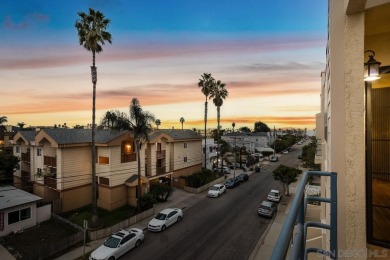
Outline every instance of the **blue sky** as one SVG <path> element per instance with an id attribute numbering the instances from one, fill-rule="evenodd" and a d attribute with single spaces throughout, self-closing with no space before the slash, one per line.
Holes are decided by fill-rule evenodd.
<path id="1" fill-rule="evenodd" d="M 78 45 L 77 32 L 74 26 L 79 11 L 88 12 L 89 6 L 102 12 L 111 20 L 108 30 L 112 35 L 113 45 L 105 45 L 103 52 L 97 56 L 98 73 L 97 98 L 98 120 L 106 110 L 120 110 L 125 112 L 132 97 L 137 97 L 143 106 L 162 121 L 162 127 L 179 126 L 179 118 L 184 116 L 187 127 L 199 127 L 203 121 L 204 98 L 196 84 L 202 73 L 207 72 L 226 83 L 229 95 L 221 109 L 223 126 L 229 127 L 234 120 L 237 126 L 253 127 L 254 121 L 262 121 L 278 127 L 314 127 L 314 114 L 319 110 L 320 72 L 325 68 L 325 53 L 327 33 L 327 0 L 269 1 L 260 0 L 256 1 L 123 1 L 119 0 L 105 1 L 54 1 L 4 0 L 0 12 L 1 31 L 0 52 L 0 85 L 12 98 L 0 104 L 0 114 L 7 116 L 10 123 L 24 122 L 28 125 L 53 125 L 58 118 L 70 125 L 90 123 L 91 89 L 90 76 L 91 54 Z M 216 115 L 214 107 L 210 100 L 210 128 Z"/>

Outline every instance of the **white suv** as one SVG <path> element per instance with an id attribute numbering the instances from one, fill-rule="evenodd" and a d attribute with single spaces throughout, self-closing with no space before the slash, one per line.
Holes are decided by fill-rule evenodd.
<path id="1" fill-rule="evenodd" d="M 267 200 L 276 202 L 280 202 L 281 196 L 281 194 L 279 190 L 274 190 L 274 189 L 272 190 L 268 193 Z"/>

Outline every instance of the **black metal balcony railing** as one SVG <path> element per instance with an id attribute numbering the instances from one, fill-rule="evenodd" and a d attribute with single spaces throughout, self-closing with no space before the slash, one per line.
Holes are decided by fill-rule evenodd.
<path id="1" fill-rule="evenodd" d="M 156 155 L 157 159 L 161 159 L 165 158 L 166 151 L 164 150 L 160 150 L 162 151 L 156 151 Z"/>
<path id="2" fill-rule="evenodd" d="M 303 174 L 301 181 L 298 187 L 282 229 L 279 236 L 270 259 L 273 260 L 278 260 L 285 259 L 289 248 L 290 248 L 290 259 L 296 259 L 307 260 L 307 253 L 318 253 L 329 257 L 332 259 L 337 259 L 337 177 L 337 173 L 333 172 L 309 171 Z M 331 180 L 331 193 L 329 198 L 314 196 L 306 198 L 304 197 L 305 187 L 310 176 L 328 176 Z M 315 201 L 327 203 L 330 203 L 330 225 L 316 222 L 305 222 L 306 207 L 308 201 Z M 307 227 L 316 227 L 330 230 L 330 251 L 317 248 L 306 248 Z M 293 234 L 295 223 L 297 226 L 296 233 Z"/>
<path id="3" fill-rule="evenodd" d="M 26 163 L 30 163 L 31 159 L 30 158 L 30 153 L 22 153 L 21 156 L 21 160 Z"/>
<path id="4" fill-rule="evenodd" d="M 56 157 L 54 157 L 44 156 L 44 165 L 50 167 L 56 168 Z"/>
<path id="5" fill-rule="evenodd" d="M 57 189 L 57 182 L 56 175 L 52 176 L 54 177 L 46 177 L 45 175 L 44 180 L 44 185 L 48 187 L 50 187 L 56 189 Z"/>
<path id="6" fill-rule="evenodd" d="M 121 154 L 121 163 L 125 163 L 130 162 L 137 161 L 137 155 L 136 153 L 133 153 L 129 154 Z"/>

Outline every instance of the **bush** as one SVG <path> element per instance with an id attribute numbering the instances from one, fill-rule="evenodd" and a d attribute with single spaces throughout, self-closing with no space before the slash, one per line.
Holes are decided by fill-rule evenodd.
<path id="1" fill-rule="evenodd" d="M 168 198 L 172 196 L 173 190 L 171 186 L 166 184 L 152 184 L 150 188 L 150 193 L 156 201 L 163 202 L 167 201 Z"/>
<path id="2" fill-rule="evenodd" d="M 154 203 L 156 203 L 156 199 L 154 198 L 153 194 L 149 193 L 147 193 L 145 194 L 139 198 L 138 202 L 140 205 L 141 212 L 149 209 L 152 208 Z"/>
<path id="3" fill-rule="evenodd" d="M 188 176 L 184 177 L 186 181 L 186 185 L 193 188 L 198 188 L 220 177 L 219 176 L 219 175 L 207 169 L 203 169 L 202 171 L 194 173 L 193 175 Z"/>

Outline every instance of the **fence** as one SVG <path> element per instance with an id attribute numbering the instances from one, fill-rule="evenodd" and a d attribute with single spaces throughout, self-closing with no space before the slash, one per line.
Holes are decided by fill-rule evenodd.
<path id="1" fill-rule="evenodd" d="M 194 188 L 186 186 L 184 186 L 184 190 L 190 192 L 190 193 L 194 193 L 198 194 L 214 185 L 225 181 L 225 177 L 221 177 L 217 179 L 198 188 Z"/>

